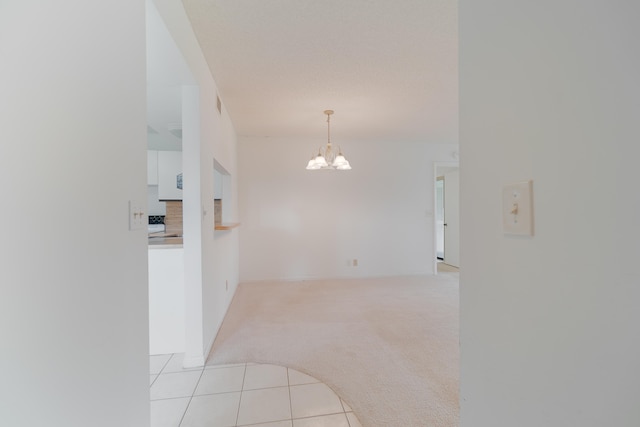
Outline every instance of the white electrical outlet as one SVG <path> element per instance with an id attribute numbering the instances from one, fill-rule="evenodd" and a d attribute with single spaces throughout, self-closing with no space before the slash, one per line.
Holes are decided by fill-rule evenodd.
<path id="1" fill-rule="evenodd" d="M 502 208 L 503 230 L 505 234 L 522 235 L 533 236 L 533 214 L 532 181 L 528 181 L 520 182 L 504 186 L 502 192 Z"/>
<path id="2" fill-rule="evenodd" d="M 353 266 L 356 267 L 358 266 L 358 259 L 353 259 Z"/>
<path id="3" fill-rule="evenodd" d="M 129 200 L 129 230 L 138 230 L 147 228 L 148 219 L 147 215 L 145 211 L 145 204 L 139 201 Z"/>

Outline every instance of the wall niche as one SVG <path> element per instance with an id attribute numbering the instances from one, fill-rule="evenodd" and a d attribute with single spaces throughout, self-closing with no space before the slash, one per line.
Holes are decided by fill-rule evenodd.
<path id="1" fill-rule="evenodd" d="M 227 170 L 216 160 L 214 159 L 213 173 L 214 193 L 214 230 L 228 230 L 238 226 L 239 224 L 232 221 L 231 214 L 231 197 L 232 193 L 231 188 L 231 176 Z"/>

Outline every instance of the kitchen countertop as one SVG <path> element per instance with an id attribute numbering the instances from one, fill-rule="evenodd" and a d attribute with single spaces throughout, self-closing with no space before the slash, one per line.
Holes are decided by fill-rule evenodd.
<path id="1" fill-rule="evenodd" d="M 174 233 L 157 232 L 155 233 L 149 233 L 148 244 L 150 248 L 172 247 L 174 248 L 178 247 L 182 247 L 183 243 L 183 237 L 179 235 Z"/>

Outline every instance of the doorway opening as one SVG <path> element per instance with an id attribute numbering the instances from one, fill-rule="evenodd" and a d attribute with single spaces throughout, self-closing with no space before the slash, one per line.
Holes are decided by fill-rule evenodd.
<path id="1" fill-rule="evenodd" d="M 444 261 L 444 228 L 445 230 L 444 221 L 444 176 L 438 176 L 436 179 L 436 250 L 436 257 L 437 261 Z"/>
<path id="2" fill-rule="evenodd" d="M 203 359 L 201 332 L 197 327 L 202 325 L 200 279 L 197 274 L 185 274 L 189 271 L 198 271 L 197 264 L 201 259 L 200 238 L 201 214 L 199 167 L 200 157 L 200 118 L 199 89 L 197 82 L 160 13 L 153 1 L 146 1 L 147 92 L 147 169 L 148 211 L 157 223 L 149 224 L 148 247 L 149 324 L 149 354 L 150 358 L 166 354 L 181 354 L 181 364 L 198 363 Z"/>
<path id="3" fill-rule="evenodd" d="M 458 272 L 460 267 L 459 250 L 459 173 L 459 166 L 457 162 L 444 162 L 435 164 L 435 187 L 434 191 L 435 197 L 434 234 L 435 238 L 434 247 L 435 258 L 434 263 L 434 270 L 436 274 L 443 272 Z"/>

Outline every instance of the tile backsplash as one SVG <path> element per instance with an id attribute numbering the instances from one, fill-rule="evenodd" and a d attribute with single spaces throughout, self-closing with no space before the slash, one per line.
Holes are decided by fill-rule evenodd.
<path id="1" fill-rule="evenodd" d="M 215 199 L 214 202 L 214 223 L 217 224 L 221 224 L 222 222 L 222 200 L 220 199 Z"/>
<path id="2" fill-rule="evenodd" d="M 151 224 L 164 224 L 165 219 L 165 215 L 149 215 L 148 218 L 148 223 Z"/>

